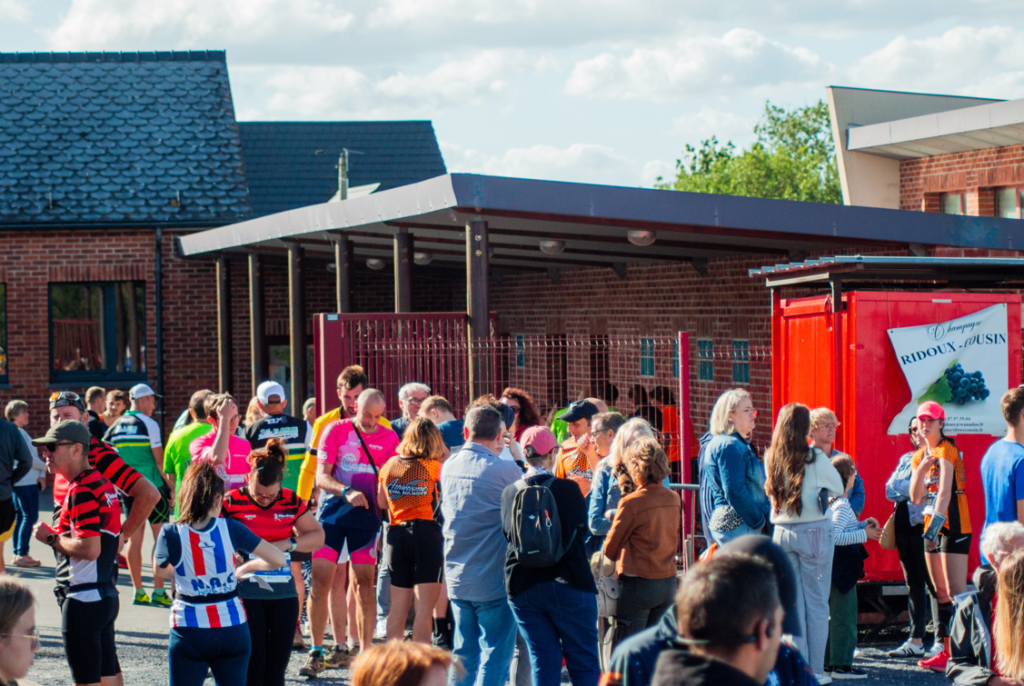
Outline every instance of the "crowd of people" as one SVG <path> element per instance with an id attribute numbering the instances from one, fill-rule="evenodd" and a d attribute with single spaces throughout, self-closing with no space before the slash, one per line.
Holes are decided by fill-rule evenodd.
<path id="1" fill-rule="evenodd" d="M 907 429 L 913 449 L 899 459 L 885 487 L 894 512 L 886 522 L 863 516 L 865 488 L 852 457 L 834 448 L 838 419 L 830 409 L 788 404 L 778 411 L 769 448 L 759 457 L 751 440 L 758 418 L 749 392 L 734 388 L 719 396 L 700 444 L 700 510 L 708 545 L 700 561 L 679 578 L 682 500 L 671 486 L 664 417 L 642 386 L 631 388 L 632 417 L 614 410 L 618 394 L 575 400 L 545 423 L 527 390 L 512 388 L 476 399 L 461 413 L 421 382 L 399 388 L 395 413 L 361 367 L 351 366 L 336 379 L 339 407 L 317 418 L 310 402 L 294 417 L 281 384 L 265 380 L 244 413 L 231 394 L 196 391 L 165 444 L 154 417 L 158 396 L 144 383 L 128 391 L 54 392 L 49 401 L 50 429 L 39 439 L 28 436 L 28 404 L 9 402 L 0 425 L 0 534 L 13 527 L 14 567 L 37 567 L 28 547 L 32 537 L 53 549 L 66 655 L 75 684 L 123 684 L 117 656 L 118 568 L 128 568 L 136 604 L 169 608 L 168 660 L 171 686 L 199 686 L 211 671 L 218 684 L 282 686 L 293 648 L 309 651 L 299 673 L 309 679 L 351 663 L 356 685 L 555 686 L 565 668 L 575 685 L 809 684 L 867 677 L 857 665 L 857 591 L 870 539 L 897 549 L 907 581 L 911 636 L 889 656 L 914 659 L 962 684 L 1018 683 L 1024 676 L 1024 649 L 1014 639 L 1024 623 L 1024 450 L 1024 387 L 1008 391 L 1001 401 L 1008 432 L 981 460 L 986 513 L 975 593 L 965 593 L 971 531 L 963 454 L 945 432 L 942 406 L 925 401 Z M 38 643 L 31 594 L 15 580 L 0 576 L 0 684 L 24 679 Z M 143 549 L 147 521 L 152 532 L 152 594 L 143 587 Z M 39 494 L 53 478 L 54 520 L 38 522 Z M 936 634 L 930 650 L 925 645 L 928 609 Z"/>

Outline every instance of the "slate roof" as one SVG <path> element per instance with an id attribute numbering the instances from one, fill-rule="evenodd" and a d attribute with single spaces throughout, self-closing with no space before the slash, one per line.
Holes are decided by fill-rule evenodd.
<path id="1" fill-rule="evenodd" d="M 0 53 L 0 226 L 21 225 L 220 225 L 248 218 L 251 213 L 224 51 L 93 53 Z"/>
<path id="2" fill-rule="evenodd" d="M 349 187 L 381 183 L 378 192 L 447 174 L 431 121 L 400 121 L 396 122 L 239 122 L 242 146 L 254 215 L 261 216 L 326 202 L 338 191 L 338 159 L 343 147 L 363 154 L 351 153 L 349 159 Z"/>

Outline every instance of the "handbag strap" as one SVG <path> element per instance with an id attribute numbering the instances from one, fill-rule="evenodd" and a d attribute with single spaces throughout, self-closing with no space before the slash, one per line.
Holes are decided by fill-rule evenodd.
<path id="1" fill-rule="evenodd" d="M 379 479 L 379 471 L 369 450 L 362 434 L 354 422 L 353 422 L 352 426 L 360 442 L 375 475 L 375 481 Z"/>

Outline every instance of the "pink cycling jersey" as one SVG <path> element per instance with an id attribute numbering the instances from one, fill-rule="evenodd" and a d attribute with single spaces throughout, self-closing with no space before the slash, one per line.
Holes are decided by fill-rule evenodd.
<path id="1" fill-rule="evenodd" d="M 229 436 L 228 455 L 223 465 L 218 468 L 229 490 L 245 484 L 250 468 L 247 458 L 252 449 L 249 442 L 237 436 Z M 206 461 L 211 460 L 213 447 L 216 440 L 217 430 L 206 433 L 192 441 L 189 447 L 191 457 L 193 462 Z"/>
<path id="2" fill-rule="evenodd" d="M 334 422 L 326 428 L 318 449 L 317 458 L 319 464 L 333 465 L 332 475 L 335 479 L 364 493 L 369 498 L 371 507 L 375 507 L 376 487 L 376 477 L 354 428 L 353 420 L 347 419 Z M 378 468 L 382 467 L 396 452 L 400 440 L 394 431 L 379 425 L 373 433 L 362 432 L 362 436 Z"/>

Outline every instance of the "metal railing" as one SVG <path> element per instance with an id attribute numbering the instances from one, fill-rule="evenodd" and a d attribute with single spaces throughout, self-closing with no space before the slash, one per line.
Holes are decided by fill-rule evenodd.
<path id="1" fill-rule="evenodd" d="M 683 532 L 677 554 L 677 567 L 685 572 L 692 566 L 699 554 L 697 550 L 696 515 L 696 503 L 698 499 L 699 484 L 669 483 L 669 489 L 682 492 L 683 503 L 681 528 Z M 703 534 L 699 539 L 704 540 Z"/>

